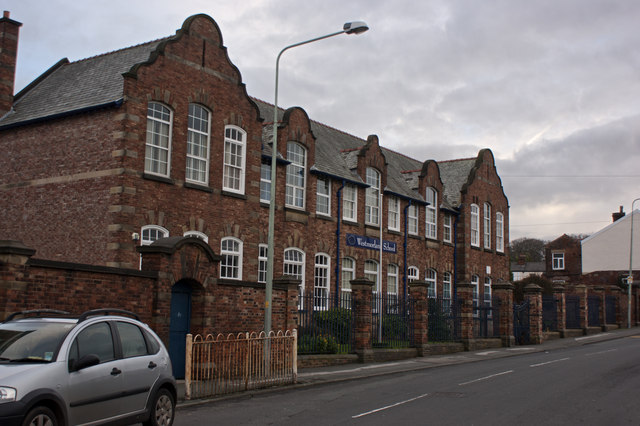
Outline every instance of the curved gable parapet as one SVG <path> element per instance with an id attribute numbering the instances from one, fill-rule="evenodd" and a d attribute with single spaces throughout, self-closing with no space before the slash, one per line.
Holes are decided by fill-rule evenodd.
<path id="1" fill-rule="evenodd" d="M 296 106 L 289 108 L 285 111 L 281 122 L 278 128 L 283 128 L 288 127 L 287 137 L 291 140 L 304 143 L 308 148 L 313 149 L 312 145 L 316 138 L 311 127 L 311 121 L 306 111 L 301 107 Z"/>
<path id="2" fill-rule="evenodd" d="M 359 150 L 358 157 L 366 157 L 369 152 L 373 153 L 374 158 L 379 158 L 383 159 L 382 164 L 374 164 L 368 164 L 374 166 L 375 166 L 383 171 L 387 167 L 388 163 L 386 157 L 379 144 L 379 139 L 377 135 L 368 135 L 366 144 Z"/>
<path id="3" fill-rule="evenodd" d="M 432 176 L 437 178 L 437 183 L 442 186 L 443 185 L 442 176 L 441 178 L 440 168 L 436 160 L 430 159 L 423 162 L 419 177 L 421 181 L 427 177 Z M 426 185 L 429 186 L 434 186 L 432 185 Z"/>
<path id="4" fill-rule="evenodd" d="M 198 26 L 199 21 L 204 21 L 206 25 L 211 25 L 213 29 L 213 38 L 208 38 L 208 40 L 213 41 L 215 46 L 223 51 L 228 64 L 233 70 L 237 83 L 241 84 L 242 80 L 240 71 L 231 61 L 228 55 L 227 49 L 223 45 L 222 35 L 218 24 L 209 16 L 205 14 L 197 14 L 189 17 L 185 20 L 181 28 L 177 30 L 175 35 L 163 40 L 151 53 L 146 61 L 138 63 L 132 66 L 129 71 L 122 74 L 127 77 L 137 78 L 138 71 L 141 67 L 151 65 L 157 60 L 159 56 L 164 56 L 168 47 L 173 44 L 177 43 L 182 40 L 185 35 L 191 34 L 192 27 Z"/>
<path id="5" fill-rule="evenodd" d="M 485 165 L 491 170 L 492 170 L 495 177 L 504 197 L 508 201 L 506 194 L 504 192 L 504 188 L 502 184 L 502 180 L 497 172 L 495 165 L 495 158 L 491 150 L 486 148 L 480 150 L 477 156 L 474 164 L 470 171 L 466 183 L 461 187 L 461 192 L 466 192 L 467 188 L 477 179 L 479 171 L 480 171 L 483 165 Z"/>

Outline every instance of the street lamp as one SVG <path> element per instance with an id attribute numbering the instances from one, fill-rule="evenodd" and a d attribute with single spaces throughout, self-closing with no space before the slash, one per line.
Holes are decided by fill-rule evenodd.
<path id="1" fill-rule="evenodd" d="M 633 244 L 634 206 L 636 202 L 640 200 L 640 198 L 636 198 L 638 199 L 633 200 L 631 210 L 630 243 L 629 269 L 629 274 L 627 279 L 628 291 L 628 328 L 631 328 L 631 301 L 633 278 L 633 270 L 632 266 L 633 256 Z"/>
<path id="2" fill-rule="evenodd" d="M 280 58 L 285 51 L 291 48 L 307 44 L 342 34 L 360 34 L 370 29 L 365 22 L 358 21 L 344 23 L 343 30 L 315 38 L 290 45 L 282 49 L 277 56 L 275 76 L 275 91 L 272 146 L 271 159 L 271 178 L 270 199 L 268 229 L 267 268 L 266 285 L 264 330 L 267 335 L 271 330 L 272 295 L 274 268 L 274 237 L 276 178 L 277 139 L 278 119 L 278 88 L 279 66 Z"/>

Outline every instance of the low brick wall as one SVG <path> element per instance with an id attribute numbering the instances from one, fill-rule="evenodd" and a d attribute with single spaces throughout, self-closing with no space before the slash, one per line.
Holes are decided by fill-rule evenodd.
<path id="1" fill-rule="evenodd" d="M 298 355 L 297 360 L 297 365 L 299 369 L 309 368 L 324 367 L 349 364 L 358 362 L 358 356 L 355 354 L 322 354 L 320 355 Z"/>
<path id="2" fill-rule="evenodd" d="M 464 352 L 465 348 L 464 344 L 460 342 L 453 342 L 449 343 L 429 343 L 423 347 L 423 352 L 424 356 L 435 355 L 442 355 L 460 352 Z"/>

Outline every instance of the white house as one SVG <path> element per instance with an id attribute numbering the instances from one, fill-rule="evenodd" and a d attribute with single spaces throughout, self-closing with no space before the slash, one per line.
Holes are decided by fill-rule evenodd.
<path id="1" fill-rule="evenodd" d="M 582 259 L 582 273 L 585 274 L 598 271 L 629 271 L 631 236 L 631 226 L 633 217 L 633 270 L 640 270 L 640 209 L 619 219 L 587 238 L 581 241 Z"/>

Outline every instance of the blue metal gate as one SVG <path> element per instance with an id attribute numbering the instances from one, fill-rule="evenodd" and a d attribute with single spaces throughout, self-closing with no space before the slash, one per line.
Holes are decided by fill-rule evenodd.
<path id="1" fill-rule="evenodd" d="M 567 329 L 581 329 L 580 318 L 580 310 L 579 295 L 566 295 L 565 301 L 566 317 L 566 325 Z"/>
<path id="2" fill-rule="evenodd" d="M 519 345 L 530 344 L 530 314 L 529 310 L 530 306 L 529 302 L 527 300 L 521 304 L 513 304 L 514 332 L 515 342 Z"/>
<path id="3" fill-rule="evenodd" d="M 594 327 L 601 326 L 600 319 L 600 314 L 601 300 L 600 296 L 595 295 L 593 296 L 588 296 L 588 326 Z"/>
<path id="4" fill-rule="evenodd" d="M 616 296 L 605 296 L 605 324 L 617 324 L 616 313 Z"/>
<path id="5" fill-rule="evenodd" d="M 543 331 L 558 331 L 558 322 L 557 313 L 558 301 L 554 295 L 542 295 L 542 311 Z"/>

